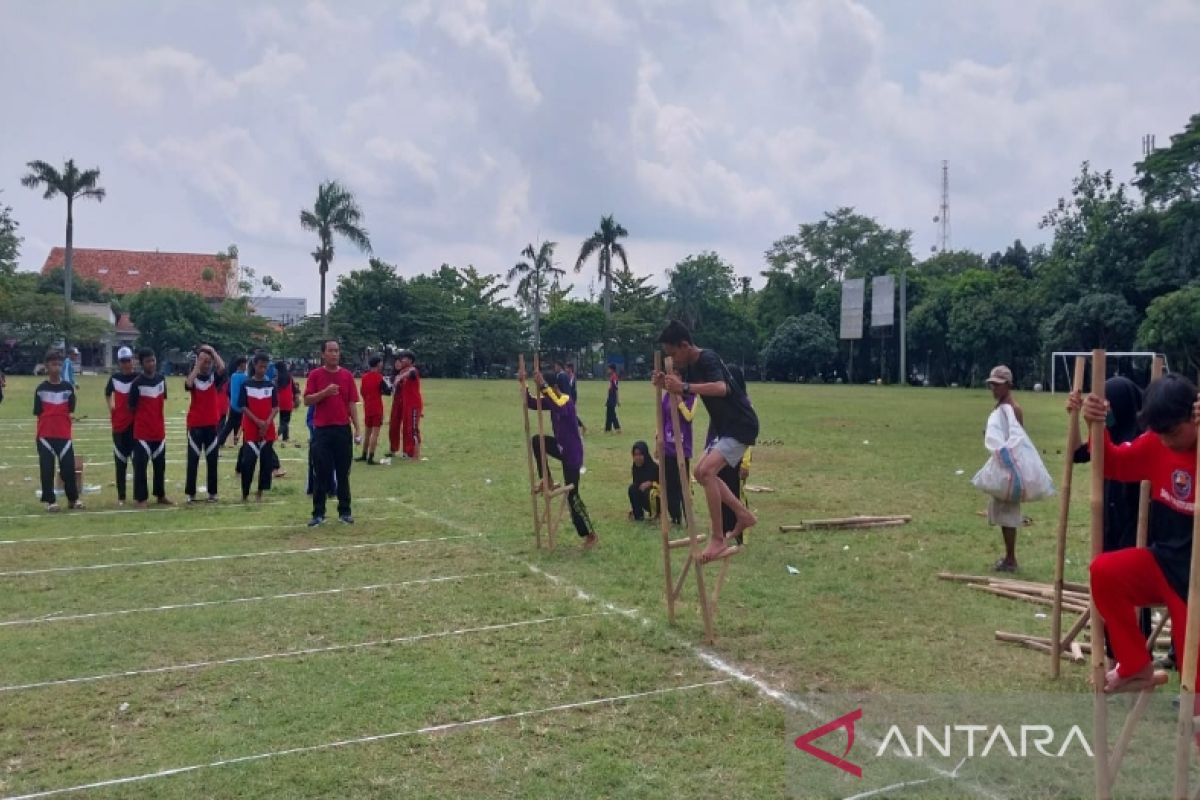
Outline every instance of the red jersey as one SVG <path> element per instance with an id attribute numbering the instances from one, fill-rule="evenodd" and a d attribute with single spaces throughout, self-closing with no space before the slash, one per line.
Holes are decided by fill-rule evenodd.
<path id="1" fill-rule="evenodd" d="M 166 437 L 165 424 L 165 402 L 167 398 L 167 387 L 165 379 L 160 373 L 150 377 L 141 373 L 131 386 L 129 398 L 129 406 L 133 413 L 133 429 L 135 439 L 153 442 L 164 441 Z"/>
<path id="2" fill-rule="evenodd" d="M 423 400 L 421 394 L 419 373 L 415 367 L 409 371 L 403 372 L 399 385 L 399 396 L 405 413 L 410 413 L 415 410 L 423 413 Z"/>
<path id="3" fill-rule="evenodd" d="M 223 416 L 220 397 L 223 393 L 224 375 L 212 371 L 206 376 L 198 374 L 190 388 L 185 381 L 185 389 L 191 396 L 186 422 L 187 428 L 214 427 L 219 424 Z"/>
<path id="4" fill-rule="evenodd" d="M 284 386 L 277 385 L 278 407 L 281 412 L 286 411 L 294 411 L 298 401 L 299 389 L 298 385 L 294 379 L 289 378 L 288 385 Z"/>
<path id="5" fill-rule="evenodd" d="M 314 406 L 313 428 L 350 425 L 350 404 L 359 402 L 360 398 L 353 376 L 348 369 L 340 367 L 332 372 L 323 366 L 309 372 L 306 383 L 305 396 L 316 394 L 328 386 L 335 385 L 339 388 L 338 392 L 322 400 Z"/>
<path id="6" fill-rule="evenodd" d="M 133 415 L 129 407 L 129 396 L 130 388 L 137 375 L 136 373 L 128 375 L 118 373 L 110 376 L 105 388 L 105 397 L 113 397 L 113 407 L 110 413 L 112 432 L 121 433 L 129 429 L 133 422 Z"/>
<path id="7" fill-rule="evenodd" d="M 240 391 L 240 406 L 250 414 L 243 414 L 242 425 L 244 442 L 273 442 L 276 438 L 276 430 L 273 418 L 264 434 L 260 434 L 258 425 L 249 418 L 251 413 L 260 420 L 266 420 L 271 417 L 272 411 L 279 407 L 277 386 L 271 381 L 250 378 L 242 384 Z"/>
<path id="8" fill-rule="evenodd" d="M 37 419 L 36 432 L 37 438 L 54 439 L 72 439 L 72 421 L 71 417 L 76 405 L 76 394 L 71 384 L 64 381 L 57 383 L 43 381 L 38 386 L 35 392 L 33 412 Z"/>
<path id="9" fill-rule="evenodd" d="M 385 379 L 381 373 L 376 370 L 369 370 L 361 378 L 361 396 L 365 415 L 383 415 L 383 399 Z"/>

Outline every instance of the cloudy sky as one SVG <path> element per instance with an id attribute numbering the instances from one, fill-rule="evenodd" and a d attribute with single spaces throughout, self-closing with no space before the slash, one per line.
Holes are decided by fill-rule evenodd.
<path id="1" fill-rule="evenodd" d="M 64 208 L 19 185 L 24 163 L 34 158 L 100 167 L 109 198 L 76 213 L 78 246 L 211 252 L 236 242 L 244 262 L 282 281 L 287 295 L 306 295 L 314 311 L 317 289 L 311 235 L 299 229 L 298 214 L 325 178 L 341 180 L 360 198 L 377 255 L 413 275 L 446 262 L 498 273 L 510 267 L 527 241 L 556 239 L 567 268 L 603 213 L 613 213 L 628 229 L 633 270 L 656 276 L 689 253 L 716 249 L 742 274 L 757 276 L 770 242 L 838 205 L 850 205 L 890 226 L 911 228 L 918 255 L 935 242 L 941 160 L 950 160 L 953 246 L 991 252 L 1016 238 L 1043 241 L 1036 221 L 1068 187 L 1084 158 L 1127 179 L 1147 132 L 1164 144 L 1200 107 L 1200 0 L 877 0 L 513 0 L 166 1 L 0 0 L 0 191 L 21 224 L 24 268 L 37 269 L 63 235 Z M 336 274 L 364 265 L 366 260 L 343 243 L 333 267 Z M 574 281 L 586 293 L 590 273 Z"/>

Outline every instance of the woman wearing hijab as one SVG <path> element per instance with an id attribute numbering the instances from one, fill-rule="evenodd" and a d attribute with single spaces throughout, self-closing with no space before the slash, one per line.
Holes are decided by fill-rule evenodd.
<path id="1" fill-rule="evenodd" d="M 656 486 L 659 475 L 659 468 L 650 453 L 645 441 L 637 441 L 632 448 L 632 481 L 628 488 L 628 494 L 631 506 L 630 519 L 636 521 L 642 521 L 648 514 L 653 516 L 654 512 L 651 495 Z"/>

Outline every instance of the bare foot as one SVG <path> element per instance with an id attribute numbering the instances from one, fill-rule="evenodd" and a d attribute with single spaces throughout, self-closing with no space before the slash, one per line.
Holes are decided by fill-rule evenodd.
<path id="1" fill-rule="evenodd" d="M 593 532 L 584 537 L 581 547 L 585 550 L 591 550 L 598 542 L 598 537 L 596 533 Z"/>
<path id="2" fill-rule="evenodd" d="M 700 559 L 702 563 L 716 559 L 728 549 L 726 542 L 726 536 L 719 538 L 710 538 L 709 544 L 701 554 Z"/>
<path id="3" fill-rule="evenodd" d="M 739 514 L 733 530 L 726 534 L 726 538 L 735 538 L 741 535 L 746 529 L 754 526 L 757 522 L 756 516 L 747 509 L 743 514 Z"/>
<path id="4" fill-rule="evenodd" d="M 1112 669 L 1106 673 L 1104 692 L 1109 693 L 1138 692 L 1148 690 L 1167 683 L 1169 677 L 1166 672 L 1155 672 L 1152 663 L 1148 663 L 1139 672 L 1124 678 L 1119 675 L 1117 668 Z"/>

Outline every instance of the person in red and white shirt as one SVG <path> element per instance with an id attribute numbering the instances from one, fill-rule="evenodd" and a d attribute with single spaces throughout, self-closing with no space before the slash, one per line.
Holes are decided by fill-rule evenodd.
<path id="1" fill-rule="evenodd" d="M 121 347 L 118 351 L 119 372 L 110 377 L 104 390 L 110 412 L 118 501 L 118 506 L 124 506 L 126 499 L 127 473 L 135 445 L 133 434 L 133 416 L 128 404 L 130 389 L 137 376 L 135 369 L 133 351 L 127 347 Z"/>
<path id="2" fill-rule="evenodd" d="M 148 483 L 148 467 L 153 465 L 153 493 L 159 505 L 174 505 L 166 496 L 165 484 L 166 444 L 165 415 L 165 403 L 167 399 L 167 385 L 164 377 L 157 372 L 157 359 L 153 351 L 144 347 L 137 354 L 143 370 L 131 386 L 128 403 L 133 415 L 133 431 L 136 444 L 134 451 L 134 498 L 139 508 L 146 508 L 149 496 Z"/>
<path id="3" fill-rule="evenodd" d="M 243 409 L 242 426 L 243 442 L 239 457 L 239 473 L 241 477 L 243 502 L 247 502 L 256 465 L 260 473 L 256 498 L 258 502 L 262 501 L 263 493 L 271 488 L 272 475 L 276 462 L 273 444 L 276 439 L 275 420 L 278 412 L 279 400 L 276 383 L 266 377 L 269 360 L 268 355 L 260 353 L 252 358 L 252 376 L 243 383 L 239 391 L 239 404 Z"/>
<path id="4" fill-rule="evenodd" d="M 225 365 L 219 354 L 210 345 L 202 345 L 198 350 L 193 368 L 185 379 L 184 387 L 191 397 L 186 421 L 188 445 L 186 468 L 185 493 L 188 503 L 193 503 L 196 492 L 199 464 L 202 456 L 206 463 L 206 474 L 207 502 L 214 503 L 218 501 L 219 433 L 223 417 L 221 399 L 225 377 Z"/>
<path id="5" fill-rule="evenodd" d="M 76 394 L 73 386 L 62 378 L 63 354 L 55 349 L 45 356 L 47 379 L 39 384 L 35 391 L 33 413 L 37 418 L 36 431 L 40 470 L 42 499 L 50 513 L 59 511 L 54 488 L 54 468 L 57 460 L 70 509 L 83 509 L 83 504 L 78 500 L 79 490 L 77 485 L 72 437 L 72 418 L 76 405 Z"/>

